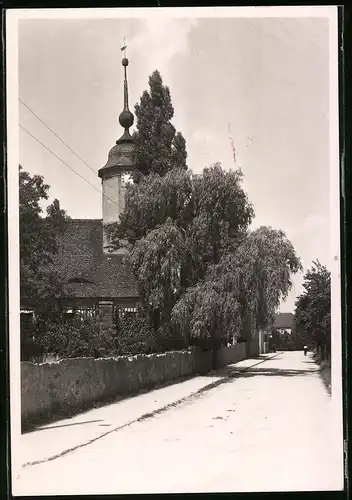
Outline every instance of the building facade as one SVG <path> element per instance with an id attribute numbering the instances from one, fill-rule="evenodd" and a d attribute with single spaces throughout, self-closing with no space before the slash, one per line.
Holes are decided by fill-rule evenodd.
<path id="1" fill-rule="evenodd" d="M 294 317 L 293 313 L 278 313 L 275 317 L 274 328 L 280 332 L 282 334 L 286 333 L 290 334 L 293 332 L 294 326 Z"/>

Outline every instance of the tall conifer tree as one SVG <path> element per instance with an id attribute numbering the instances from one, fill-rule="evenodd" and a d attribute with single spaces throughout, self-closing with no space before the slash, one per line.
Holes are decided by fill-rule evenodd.
<path id="1" fill-rule="evenodd" d="M 156 173 L 162 176 L 174 168 L 187 169 L 186 158 L 187 160 L 186 142 L 182 134 L 176 130 L 171 121 L 174 115 L 174 109 L 171 100 L 169 87 L 165 86 L 159 71 L 155 70 L 149 78 L 149 91 L 144 91 L 139 102 L 135 107 L 135 112 L 137 119 L 137 130 L 134 134 L 134 139 L 137 146 L 137 151 L 136 158 L 138 167 L 138 171 L 134 181 L 138 181 L 141 175 L 147 175 L 151 173 Z"/>

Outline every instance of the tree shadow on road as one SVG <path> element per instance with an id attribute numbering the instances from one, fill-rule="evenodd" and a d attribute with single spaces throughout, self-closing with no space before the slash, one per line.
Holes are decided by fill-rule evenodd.
<path id="1" fill-rule="evenodd" d="M 104 420 L 100 419 L 98 420 L 94 420 L 78 422 L 70 423 L 66 424 L 54 425 L 40 427 L 36 429 L 34 429 L 32 430 L 41 431 L 50 430 L 65 427 L 75 426 L 79 425 L 96 423 L 100 422 L 104 422 Z"/>
<path id="2" fill-rule="evenodd" d="M 302 370 L 292 369 L 284 369 L 262 368 L 256 368 L 248 370 L 241 373 L 240 376 L 245 377 L 251 377 L 260 375 L 261 376 L 273 376 L 288 377 L 299 376 L 317 373 L 317 370 L 306 369 Z"/>
<path id="3" fill-rule="evenodd" d="M 311 374 L 318 373 L 318 370 L 306 369 L 298 370 L 300 369 L 281 369 L 275 368 L 255 367 L 244 370 L 239 370 L 234 367 L 227 366 L 216 371 L 216 375 L 224 377 L 233 378 L 237 377 L 246 378 L 258 376 L 268 376 L 285 377 L 302 376 Z"/>

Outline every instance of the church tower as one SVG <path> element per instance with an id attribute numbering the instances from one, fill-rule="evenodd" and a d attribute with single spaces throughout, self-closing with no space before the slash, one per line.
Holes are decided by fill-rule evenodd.
<path id="1" fill-rule="evenodd" d="M 120 242 L 123 246 L 115 251 L 112 247 L 109 229 L 113 223 L 118 222 L 125 206 L 125 184 L 131 174 L 135 169 L 135 145 L 129 130 L 134 121 L 134 117 L 129 109 L 128 98 L 127 68 L 129 61 L 125 56 L 122 60 L 122 65 L 124 69 L 124 107 L 119 117 L 119 123 L 124 129 L 123 135 L 117 141 L 110 151 L 106 165 L 99 170 L 98 174 L 102 181 L 102 198 L 103 220 L 103 253 L 116 254 L 124 253 L 123 242 Z"/>

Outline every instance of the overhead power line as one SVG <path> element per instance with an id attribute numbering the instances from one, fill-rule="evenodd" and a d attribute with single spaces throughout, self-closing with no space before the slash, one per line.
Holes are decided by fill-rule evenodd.
<path id="1" fill-rule="evenodd" d="M 94 189 L 101 194 L 107 199 L 116 204 L 117 206 L 117 203 L 113 200 L 105 195 L 98 189 L 89 181 L 76 170 L 72 167 L 55 153 L 47 146 L 29 131 L 23 125 L 19 124 L 20 128 L 21 128 L 30 136 L 44 148 L 72 171 L 78 176 L 82 179 Z"/>
<path id="2" fill-rule="evenodd" d="M 72 149 L 52 128 L 29 107 L 20 97 L 18 99 L 43 125 L 66 147 L 96 175 L 96 171 L 88 164 L 86 160 L 85 160 Z"/>
<path id="3" fill-rule="evenodd" d="M 96 170 L 91 167 L 87 162 L 85 159 L 84 159 L 71 148 L 54 130 L 41 118 L 19 97 L 18 96 L 19 101 L 41 122 L 57 139 L 75 155 L 82 163 L 86 166 L 96 175 Z M 112 187 L 109 183 L 105 183 L 110 187 Z"/>

